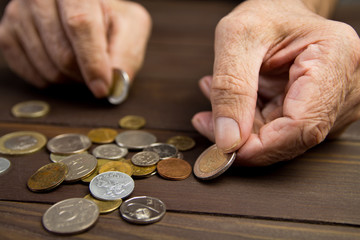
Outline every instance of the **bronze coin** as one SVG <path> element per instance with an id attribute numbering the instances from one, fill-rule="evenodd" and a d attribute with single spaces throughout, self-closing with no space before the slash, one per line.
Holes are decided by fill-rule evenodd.
<path id="1" fill-rule="evenodd" d="M 162 160 L 157 164 L 157 170 L 160 175 L 161 176 L 166 179 L 173 180 L 181 180 L 185 179 L 191 175 L 192 169 L 191 165 L 186 161 L 182 159 L 174 158 L 170 158 Z"/>
<path id="2" fill-rule="evenodd" d="M 30 190 L 36 192 L 44 191 L 53 189 L 59 185 L 64 181 L 68 168 L 65 164 L 61 163 L 51 163 L 42 167 L 35 172 L 28 180 L 27 185 Z"/>

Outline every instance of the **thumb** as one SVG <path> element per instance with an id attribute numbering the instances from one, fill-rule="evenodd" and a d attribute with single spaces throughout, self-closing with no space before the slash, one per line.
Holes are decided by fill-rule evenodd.
<path id="1" fill-rule="evenodd" d="M 215 50 L 214 73 L 211 88 L 211 104 L 212 104 L 215 139 L 217 146 L 225 152 L 232 152 L 240 148 L 245 142 L 251 133 L 255 112 L 257 98 L 258 80 L 260 68 L 266 51 L 266 49 L 251 31 L 240 24 L 240 26 L 226 16 L 219 23 L 216 29 L 215 40 Z"/>

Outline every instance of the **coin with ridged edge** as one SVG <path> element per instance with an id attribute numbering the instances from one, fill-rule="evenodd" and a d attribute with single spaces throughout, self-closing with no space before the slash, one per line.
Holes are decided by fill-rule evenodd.
<path id="1" fill-rule="evenodd" d="M 70 182 L 72 182 L 80 180 L 81 178 L 85 178 L 92 174 L 96 169 L 97 165 L 97 159 L 93 156 L 87 153 L 80 153 L 82 154 L 78 154 L 70 155 L 70 156 L 59 161 L 59 163 L 63 163 L 67 165 L 68 167 L 68 172 L 65 177 L 65 181 Z"/>
<path id="2" fill-rule="evenodd" d="M 166 211 L 166 207 L 164 203 L 159 199 L 153 197 L 145 196 L 137 196 L 139 197 L 134 197 L 123 202 L 120 208 L 120 213 L 123 218 L 127 221 L 131 223 L 140 224 L 149 224 L 154 223 L 160 220 L 165 215 Z"/>
<path id="3" fill-rule="evenodd" d="M 98 143 L 102 144 L 106 143 L 110 143 L 114 141 L 116 136 L 118 133 L 115 129 L 107 128 L 97 128 L 89 131 L 87 135 L 92 142 L 94 143 Z"/>
<path id="4" fill-rule="evenodd" d="M 83 232 L 93 226 L 96 222 L 99 216 L 99 209 L 96 203 L 90 200 L 82 198 L 70 198 L 59 202 L 51 206 L 44 214 L 42 218 L 42 222 L 45 229 L 51 232 L 61 234 L 73 234 Z"/>
<path id="5" fill-rule="evenodd" d="M 174 136 L 168 139 L 167 142 L 168 144 L 172 144 L 173 145 L 180 151 L 186 151 L 192 149 L 195 145 L 195 141 L 191 138 L 187 136 L 182 136 L 178 135 L 180 136 Z"/>
<path id="6" fill-rule="evenodd" d="M 66 134 L 62 134 L 55 137 L 49 140 L 47 144 L 47 147 L 50 152 L 58 154 L 71 154 L 83 152 L 90 148 L 91 144 L 92 144 L 89 138 L 86 136 L 82 134 L 72 133 L 68 133 Z"/>
<path id="7" fill-rule="evenodd" d="M 131 161 L 134 165 L 141 166 L 150 166 L 154 165 L 158 163 L 160 159 L 160 157 L 156 152 L 150 151 L 141 151 L 143 152 L 136 153 L 136 154 L 132 156 Z"/>
<path id="8" fill-rule="evenodd" d="M 40 168 L 28 179 L 27 184 L 28 187 L 31 191 L 36 192 L 41 192 L 51 190 L 54 188 L 58 186 L 64 181 L 66 173 L 67 173 L 68 169 L 66 165 L 62 163 L 50 163 L 46 165 L 45 165 Z"/>
<path id="9" fill-rule="evenodd" d="M 209 180 L 217 177 L 223 173 L 231 166 L 235 159 L 237 153 L 224 153 L 218 149 L 216 145 L 214 144 L 204 151 L 197 159 L 194 166 L 193 170 L 196 177 L 203 180 Z"/>
<path id="10" fill-rule="evenodd" d="M 122 117 L 119 121 L 119 125 L 120 127 L 125 129 L 136 130 L 144 127 L 146 123 L 146 121 L 144 117 L 136 115 L 129 115 Z"/>
<path id="11" fill-rule="evenodd" d="M 13 106 L 12 111 L 11 109 L 12 114 L 16 117 L 23 118 L 33 118 L 42 117 L 46 115 L 49 112 L 50 108 L 49 104 L 43 101 L 35 100 L 30 100 L 32 101 L 27 101 L 21 102 Z"/>
<path id="12" fill-rule="evenodd" d="M 90 175 L 86 177 L 82 178 L 81 177 L 81 181 L 85 183 L 89 183 L 93 178 L 99 174 L 99 169 L 100 169 L 103 164 L 104 166 L 104 164 L 109 162 L 113 160 L 105 159 L 97 159 L 97 166 L 94 172 Z"/>
<path id="13" fill-rule="evenodd" d="M 112 77 L 113 82 L 109 92 L 108 101 L 112 104 L 116 105 L 121 103 L 125 101 L 128 95 L 128 94 L 130 87 L 130 79 L 128 75 L 125 71 L 115 68 L 114 68 L 112 72 L 113 76 Z"/>
<path id="14" fill-rule="evenodd" d="M 94 198 L 94 197 L 89 194 L 84 197 L 84 198 L 92 201 L 97 204 L 99 208 L 100 214 L 107 213 L 111 212 L 119 208 L 122 203 L 122 199 L 109 201 L 105 201 Z"/>
<path id="15" fill-rule="evenodd" d="M 5 135 L 0 138 L 0 153 L 11 155 L 19 155 L 32 153 L 37 151 L 44 147 L 47 141 L 46 137 L 42 134 L 37 132 L 29 131 L 16 131 L 18 132 L 13 132 Z"/>

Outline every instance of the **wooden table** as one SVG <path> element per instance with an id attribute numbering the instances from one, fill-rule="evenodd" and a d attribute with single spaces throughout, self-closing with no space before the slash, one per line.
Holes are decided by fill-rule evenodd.
<path id="1" fill-rule="evenodd" d="M 135 180 L 135 189 L 131 196 L 147 195 L 160 198 L 167 205 L 167 213 L 159 223 L 143 226 L 130 224 L 121 219 L 118 211 L 100 216 L 96 225 L 87 232 L 65 237 L 79 239 L 360 239 L 360 133 L 358 129 L 359 123 L 355 123 L 339 140 L 325 142 L 294 160 L 264 168 L 232 168 L 219 178 L 207 182 L 199 181 L 193 175 L 183 181 L 169 181 L 158 176 Z M 90 129 L 98 127 L 110 127 L 122 131 L 117 124 L 121 117 L 130 114 L 142 115 L 148 120 L 145 130 L 154 133 L 160 142 L 165 142 L 170 136 L 183 135 L 193 137 L 197 143 L 195 148 L 184 153 L 185 159 L 193 165 L 198 155 L 211 144 L 194 130 L 190 122 L 192 115 L 199 111 L 210 110 L 210 104 L 201 94 L 197 86 L 198 79 L 212 71 L 214 29 L 218 20 L 236 5 L 236 1 L 175 1 L 154 0 L 142 2 L 153 15 L 154 26 L 144 66 L 133 86 L 128 100 L 120 106 L 110 106 L 104 101 L 95 100 L 84 86 L 58 86 L 44 91 L 36 90 L 20 80 L 5 67 L 0 68 L 0 136 L 17 130 L 31 130 L 41 132 L 49 139 L 61 133 L 87 133 Z M 21 156 L 6 156 L 12 163 L 11 169 L 0 177 L 0 239 L 51 239 L 63 237 L 49 233 L 42 227 L 41 216 L 54 203 L 67 198 L 84 196 L 89 193 L 88 186 L 80 183 L 64 184 L 49 193 L 32 193 L 26 187 L 26 181 L 39 167 L 50 162 L 49 154 L 45 148 L 33 154 Z M 51 106 L 51 111 L 47 116 L 37 119 L 18 119 L 11 116 L 10 109 L 15 103 L 31 99 L 46 100 Z M 359 4 L 339 5 L 335 18 L 350 23 L 359 33 L 360 27 Z"/>

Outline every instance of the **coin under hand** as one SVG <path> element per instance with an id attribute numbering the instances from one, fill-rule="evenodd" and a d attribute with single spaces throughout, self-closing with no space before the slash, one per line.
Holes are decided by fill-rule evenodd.
<path id="1" fill-rule="evenodd" d="M 99 216 L 99 209 L 96 203 L 90 200 L 82 198 L 71 198 L 59 202 L 51 206 L 44 214 L 42 218 L 42 222 L 45 229 L 51 232 L 61 234 L 73 234 L 82 232 L 88 229 L 95 224 Z"/>
<path id="2" fill-rule="evenodd" d="M 216 145 L 214 144 L 204 151 L 197 159 L 194 166 L 194 173 L 197 178 L 204 180 L 209 180 L 217 177 L 223 173 L 231 166 L 235 159 L 237 153 L 224 153 L 218 149 Z"/>
<path id="3" fill-rule="evenodd" d="M 34 100 L 32 101 L 27 101 L 16 104 L 12 109 L 12 113 L 15 117 L 24 118 L 35 118 L 44 116 L 49 112 L 50 108 L 49 104 L 45 103 L 47 102 Z"/>
<path id="4" fill-rule="evenodd" d="M 108 97 L 108 101 L 112 104 L 116 105 L 121 103 L 124 102 L 128 95 L 128 94 L 130 87 L 130 80 L 128 75 L 126 72 L 119 69 L 113 69 L 113 81 L 109 96 Z"/>
<path id="5" fill-rule="evenodd" d="M 156 222 L 160 220 L 164 216 L 166 211 L 166 207 L 164 203 L 160 200 L 156 198 L 145 196 L 140 196 L 138 197 L 134 197 L 125 201 L 121 206 L 120 209 L 121 216 L 127 221 L 132 223 L 141 224 L 148 224 Z"/>
<path id="6" fill-rule="evenodd" d="M 190 176 L 192 169 L 191 165 L 186 161 L 182 159 L 174 158 L 169 158 L 167 159 L 161 160 L 157 165 L 157 170 L 160 176 L 161 176 L 166 179 L 173 180 L 183 180 Z"/>
<path id="7" fill-rule="evenodd" d="M 62 163 L 51 163 L 42 167 L 35 172 L 28 180 L 27 185 L 30 190 L 34 192 L 48 191 L 58 186 L 64 181 L 66 173 L 67 173 L 68 169 L 66 165 Z"/>

